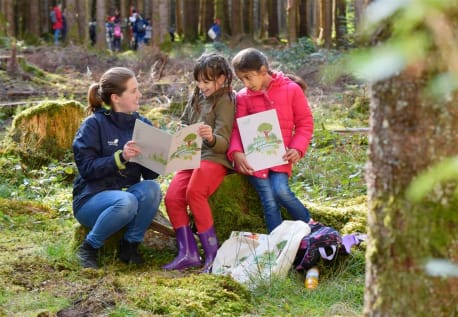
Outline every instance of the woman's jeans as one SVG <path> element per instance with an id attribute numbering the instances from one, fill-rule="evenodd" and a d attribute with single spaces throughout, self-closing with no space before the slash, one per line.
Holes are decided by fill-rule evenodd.
<path id="1" fill-rule="evenodd" d="M 288 183 L 288 173 L 271 172 L 270 170 L 268 178 L 260 178 L 252 176 L 249 176 L 249 180 L 256 190 L 259 196 L 264 212 L 267 228 L 269 233 L 275 229 L 282 221 L 280 207 L 284 207 L 294 220 L 301 220 L 308 223 L 310 219 L 309 210 L 304 206 L 290 189 Z"/>
<path id="2" fill-rule="evenodd" d="M 155 181 L 149 180 L 145 180 L 129 187 L 126 191 L 118 190 L 109 190 L 101 192 L 92 197 L 77 211 L 75 216 L 81 224 L 91 229 L 85 240 L 94 248 L 100 248 L 104 243 L 106 239 L 126 226 L 126 231 L 123 238 L 129 242 L 142 242 L 146 231 L 155 216 L 162 197 L 159 185 Z"/>

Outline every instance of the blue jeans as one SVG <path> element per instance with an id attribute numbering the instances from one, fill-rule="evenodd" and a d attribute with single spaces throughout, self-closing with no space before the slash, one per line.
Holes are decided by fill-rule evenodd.
<path id="1" fill-rule="evenodd" d="M 301 220 L 308 223 L 310 219 L 309 210 L 304 206 L 290 189 L 288 183 L 288 175 L 285 173 L 274 172 L 270 171 L 268 178 L 260 178 L 252 176 L 249 176 L 249 180 L 256 190 L 259 196 L 264 212 L 267 228 L 269 233 L 275 229 L 283 221 L 281 216 L 280 207 L 284 207 L 294 220 Z"/>
<path id="2" fill-rule="evenodd" d="M 102 247 L 106 239 L 123 228 L 127 228 L 123 238 L 129 242 L 142 242 L 146 231 L 155 216 L 162 197 L 159 185 L 155 181 L 149 180 L 145 180 L 129 187 L 126 191 L 118 190 L 109 190 L 98 193 L 90 199 L 77 211 L 75 216 L 81 224 L 92 229 L 86 237 L 86 241 L 94 248 L 98 248 Z"/>
<path id="3" fill-rule="evenodd" d="M 59 43 L 59 39 L 61 34 L 61 29 L 55 29 L 54 32 L 54 43 L 57 45 Z"/>

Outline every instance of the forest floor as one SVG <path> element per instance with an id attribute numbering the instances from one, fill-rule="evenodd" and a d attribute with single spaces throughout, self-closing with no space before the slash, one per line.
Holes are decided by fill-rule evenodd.
<path id="1" fill-rule="evenodd" d="M 320 265 L 320 286 L 313 292 L 304 289 L 304 274 L 292 271 L 285 280 L 272 280 L 251 289 L 224 277 L 189 272 L 164 272 L 160 267 L 172 259 L 175 251 L 159 250 L 142 247 L 147 264 L 139 268 L 120 264 L 111 252 L 102 256 L 103 270 L 80 269 L 72 247 L 75 237 L 75 221 L 71 213 L 71 181 L 55 181 L 62 174 L 62 167 L 72 162 L 60 162 L 35 171 L 22 171 L 19 158 L 0 154 L 0 168 L 3 172 L 0 186 L 0 316 L 281 316 L 360 316 L 362 311 L 364 280 L 364 247 L 356 248 L 351 255 Z M 296 166 L 291 187 L 315 212 L 314 218 L 342 230 L 347 223 L 326 223 L 327 219 L 355 219 L 365 225 L 365 189 L 363 175 L 368 140 L 364 133 L 335 133 L 331 131 L 367 127 L 367 103 L 361 101 L 367 98 L 365 88 L 349 77 L 341 77 L 339 81 L 329 84 L 325 83 L 321 71 L 323 66 L 332 65 L 336 52 L 319 51 L 305 56 L 307 62 L 299 61 L 303 56 L 290 56 L 298 65 L 293 70 L 307 82 L 309 87 L 307 94 L 315 119 L 315 137 L 305 160 Z M 197 46 L 183 46 L 167 55 L 149 48 L 136 52 L 127 52 L 117 55 L 89 50 L 73 46 L 59 48 L 49 47 L 33 47 L 20 49 L 20 69 L 13 74 L 6 73 L 6 61 L 0 61 L 0 137 L 5 133 L 15 113 L 39 101 L 49 99 L 75 99 L 85 104 L 87 88 L 111 66 L 127 66 L 136 72 L 142 94 L 142 109 L 185 102 L 193 86 L 190 76 L 194 60 L 204 51 L 215 50 L 212 44 L 202 44 Z M 272 58 L 279 57 L 274 67 L 287 71 L 278 54 L 283 48 L 262 47 Z M 237 49 L 217 46 L 218 51 L 230 58 Z M 11 53 L 0 48 L 0 57 Z M 163 178 L 159 182 L 164 186 L 169 179 Z M 235 89 L 240 88 L 240 82 L 234 82 Z"/>

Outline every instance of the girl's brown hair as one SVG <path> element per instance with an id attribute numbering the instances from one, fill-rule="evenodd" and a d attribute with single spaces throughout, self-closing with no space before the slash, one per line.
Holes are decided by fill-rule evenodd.
<path id="1" fill-rule="evenodd" d="M 265 67 L 270 75 L 273 72 L 270 70 L 267 57 L 260 51 L 254 48 L 248 48 L 243 50 L 236 54 L 232 60 L 232 65 L 236 73 L 237 72 L 260 71 L 262 66 L 266 66 Z M 307 85 L 303 79 L 296 75 L 292 74 L 285 74 L 286 76 L 300 86 L 305 93 L 307 89 Z"/>
<path id="2" fill-rule="evenodd" d="M 220 55 L 213 53 L 205 54 L 198 58 L 194 67 L 193 73 L 193 77 L 195 81 L 203 80 L 206 81 L 216 81 L 221 75 L 225 75 L 225 81 L 223 86 L 227 89 L 230 97 L 231 97 L 231 87 L 233 76 L 233 72 L 229 63 L 226 58 Z M 198 87 L 196 87 L 193 94 L 192 99 L 192 104 L 195 109 L 200 113 L 200 110 L 198 102 L 200 91 Z M 216 104 L 216 100 L 213 106 L 213 108 Z"/>
<path id="3" fill-rule="evenodd" d="M 93 113 L 98 108 L 103 106 L 104 104 L 112 107 L 111 96 L 112 94 L 121 95 L 126 89 L 126 82 L 132 78 L 136 76 L 130 69 L 123 67 L 113 67 L 104 73 L 101 77 L 98 83 L 93 83 L 88 90 L 87 98 L 88 100 L 88 106 L 86 110 Z"/>

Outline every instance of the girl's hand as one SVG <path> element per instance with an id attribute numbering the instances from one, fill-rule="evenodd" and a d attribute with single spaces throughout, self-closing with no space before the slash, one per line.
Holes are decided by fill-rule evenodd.
<path id="1" fill-rule="evenodd" d="M 292 164 L 293 164 L 297 163 L 300 159 L 301 158 L 299 152 L 295 149 L 288 149 L 283 157 L 283 160 L 287 161 Z"/>
<path id="2" fill-rule="evenodd" d="M 127 161 L 128 161 L 132 158 L 137 156 L 141 153 L 140 149 L 136 144 L 134 141 L 129 141 L 123 146 L 122 157 Z"/>
<path id="3" fill-rule="evenodd" d="M 254 170 L 249 164 L 244 153 L 240 152 L 235 152 L 233 155 L 233 159 L 239 171 L 244 174 L 248 175 L 252 175 L 254 171 Z"/>
<path id="4" fill-rule="evenodd" d="M 204 124 L 203 124 L 199 126 L 198 131 L 199 136 L 203 139 L 210 143 L 213 142 L 214 138 L 212 128 L 211 126 Z"/>

